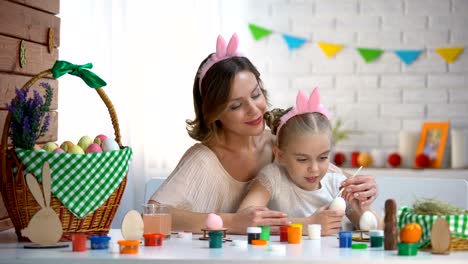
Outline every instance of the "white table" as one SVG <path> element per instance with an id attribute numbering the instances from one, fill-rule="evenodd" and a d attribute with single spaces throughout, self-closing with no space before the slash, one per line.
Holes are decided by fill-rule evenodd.
<path id="1" fill-rule="evenodd" d="M 223 243 L 223 249 L 210 249 L 207 241 L 198 241 L 198 234 L 192 241 L 187 241 L 174 237 L 169 240 L 165 240 L 162 247 L 140 247 L 139 255 L 122 255 L 104 250 L 88 250 L 84 252 L 72 252 L 71 247 L 55 249 L 24 249 L 24 243 L 17 243 L 15 233 L 11 230 L 0 232 L 0 263 L 68 264 L 81 263 L 205 263 L 331 263 L 418 263 L 468 263 L 468 251 L 458 252 L 453 252 L 449 255 L 433 255 L 428 252 L 419 251 L 417 256 L 409 257 L 398 256 L 396 251 L 371 250 L 370 248 L 366 250 L 340 249 L 337 237 L 323 237 L 318 241 L 304 239 L 302 244 L 295 245 L 280 243 L 278 236 L 272 236 L 271 243 L 285 245 L 286 249 L 284 253 L 275 253 L 268 250 L 266 246 L 248 246 L 244 248 L 232 247 L 230 242 Z M 110 235 L 113 240 L 121 239 L 120 230 L 111 230 Z M 247 240 L 246 236 L 233 236 L 228 236 L 234 239 Z"/>

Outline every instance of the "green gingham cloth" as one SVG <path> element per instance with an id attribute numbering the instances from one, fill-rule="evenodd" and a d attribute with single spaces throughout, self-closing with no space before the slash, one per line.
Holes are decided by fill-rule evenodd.
<path id="1" fill-rule="evenodd" d="M 47 161 L 50 165 L 52 184 L 51 191 L 76 217 L 83 218 L 97 209 L 104 203 L 119 186 L 128 171 L 132 153 L 131 148 L 127 147 L 119 150 L 97 153 L 81 154 L 59 153 L 50 153 L 42 151 L 26 150 L 17 148 L 15 151 L 19 159 L 24 165 L 24 169 L 25 173 L 32 173 L 42 182 L 42 169 L 43 163 Z"/>
<path id="2" fill-rule="evenodd" d="M 436 219 L 440 217 L 444 218 L 448 223 L 450 227 L 451 236 L 461 238 L 468 239 L 468 214 L 454 215 L 425 215 L 412 213 L 412 209 L 404 205 L 398 213 L 398 227 L 400 231 L 405 225 L 415 222 L 419 224 L 422 228 L 422 236 L 420 242 L 420 248 L 423 248 L 429 245 L 431 241 L 431 236 L 432 226 Z"/>

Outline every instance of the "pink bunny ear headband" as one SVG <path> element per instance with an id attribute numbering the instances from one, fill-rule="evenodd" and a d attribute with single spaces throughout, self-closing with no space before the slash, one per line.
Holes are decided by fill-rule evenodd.
<path id="1" fill-rule="evenodd" d="M 204 63 L 199 72 L 199 81 L 200 93 L 201 91 L 201 86 L 202 80 L 209 69 L 216 63 L 223 60 L 233 57 L 237 56 L 241 56 L 241 54 L 237 52 L 238 45 L 239 41 L 238 36 L 235 32 L 231 38 L 227 46 L 224 39 L 220 34 L 217 39 L 216 53 L 212 54 L 210 58 Z"/>
<path id="2" fill-rule="evenodd" d="M 315 88 L 308 99 L 307 95 L 303 91 L 299 90 L 296 100 L 296 105 L 291 110 L 281 117 L 279 126 L 277 130 L 277 136 L 280 130 L 285 123 L 290 119 L 295 116 L 306 113 L 311 113 L 316 112 L 320 113 L 324 115 L 329 119 L 333 116 L 320 102 L 320 94 L 318 88 Z"/>

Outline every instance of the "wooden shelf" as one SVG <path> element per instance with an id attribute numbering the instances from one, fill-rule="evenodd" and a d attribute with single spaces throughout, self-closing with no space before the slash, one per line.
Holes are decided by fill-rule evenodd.
<path id="1" fill-rule="evenodd" d="M 468 180 L 468 169 L 422 169 L 400 168 L 363 168 L 360 173 L 362 175 L 371 175 L 375 177 L 379 177 L 383 176 L 388 177 L 394 176 L 401 177 L 410 177 L 433 178 L 442 178 L 459 179 L 463 179 Z M 341 168 L 348 173 L 352 173 L 358 169 L 356 168 Z"/>

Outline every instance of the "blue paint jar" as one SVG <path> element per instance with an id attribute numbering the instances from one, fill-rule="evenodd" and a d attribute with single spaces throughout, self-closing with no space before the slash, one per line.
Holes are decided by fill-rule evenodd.
<path id="1" fill-rule="evenodd" d="M 91 243 L 91 249 L 108 249 L 109 247 L 109 242 L 111 238 L 112 237 L 104 236 L 90 236 L 89 239 Z"/>
<path id="2" fill-rule="evenodd" d="M 350 231 L 340 231 L 339 234 L 339 244 L 340 248 L 351 248 L 352 246 L 352 232 Z"/>

